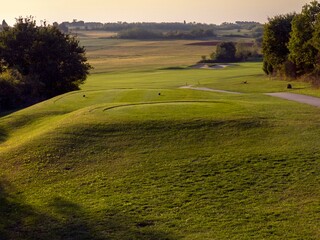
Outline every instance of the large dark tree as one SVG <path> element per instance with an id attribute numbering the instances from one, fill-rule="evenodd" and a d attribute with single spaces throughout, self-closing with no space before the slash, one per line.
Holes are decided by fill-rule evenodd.
<path id="1" fill-rule="evenodd" d="M 290 38 L 290 34 L 292 26 L 292 21 L 295 15 L 296 14 L 289 14 L 285 15 L 279 15 L 272 18 L 269 18 L 269 22 L 264 26 L 263 45 L 264 65 L 264 70 L 267 74 L 271 74 L 281 69 L 283 64 L 288 60 L 289 50 L 287 46 Z"/>
<path id="2" fill-rule="evenodd" d="M 2 71 L 9 69 L 18 71 L 21 75 L 24 82 L 25 89 L 25 93 L 30 94 L 30 98 L 45 99 L 70 91 L 79 89 L 79 85 L 84 83 L 91 67 L 87 62 L 85 55 L 85 48 L 79 45 L 79 41 L 72 36 L 62 33 L 57 27 L 44 24 L 38 27 L 32 17 L 27 18 L 19 18 L 13 28 L 6 28 L 0 35 L 0 51 L 1 67 Z"/>

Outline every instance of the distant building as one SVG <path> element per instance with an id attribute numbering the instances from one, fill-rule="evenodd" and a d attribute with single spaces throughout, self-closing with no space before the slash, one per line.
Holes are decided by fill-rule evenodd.
<path id="1" fill-rule="evenodd" d="M 2 25 L 3 28 L 9 27 L 9 25 L 5 22 L 7 21 L 3 20 L 1 25 Z"/>
<path id="2" fill-rule="evenodd" d="M 0 30 L 1 32 L 4 28 L 9 27 L 9 26 L 4 19 L 2 22 L 2 24 L 0 24 Z"/>
<path id="3" fill-rule="evenodd" d="M 99 22 L 87 22 L 89 23 L 85 23 L 85 26 L 86 30 L 96 30 L 103 29 L 104 26 L 105 25 Z"/>
<path id="4" fill-rule="evenodd" d="M 72 23 L 67 22 L 63 24 L 68 28 L 69 31 L 76 30 L 86 30 L 86 27 L 84 21 L 77 21 L 75 18 Z"/>
<path id="5" fill-rule="evenodd" d="M 63 31 L 64 32 L 66 32 L 78 30 L 99 30 L 104 29 L 104 24 L 100 22 L 90 22 L 78 21 L 75 19 L 74 18 L 73 22 L 63 22 L 60 24 L 56 23 L 54 24 L 58 24 L 59 29 Z"/>

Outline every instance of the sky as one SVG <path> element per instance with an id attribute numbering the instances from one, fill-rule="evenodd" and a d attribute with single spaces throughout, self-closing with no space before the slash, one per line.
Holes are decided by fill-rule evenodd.
<path id="1" fill-rule="evenodd" d="M 56 21 L 60 23 L 64 21 L 72 21 L 73 19 L 82 20 L 86 22 L 116 22 L 120 21 L 125 22 L 184 22 L 182 21 L 220 24 L 223 22 L 248 21 L 267 22 L 268 17 L 272 17 L 276 15 L 294 12 L 300 12 L 303 6 L 312 0 L 26 0 L 6 0 L 1 2 L 0 13 L 0 20 L 5 19 L 9 25 L 13 25 L 17 17 L 34 16 L 38 24 L 41 20 L 45 20 L 50 24 Z"/>

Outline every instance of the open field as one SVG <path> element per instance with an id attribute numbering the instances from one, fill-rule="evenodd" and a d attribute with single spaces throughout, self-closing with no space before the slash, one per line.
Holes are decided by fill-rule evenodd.
<path id="1" fill-rule="evenodd" d="M 217 70 L 193 69 L 168 69 L 168 67 L 182 67 L 194 64 L 201 56 L 207 54 L 211 47 L 186 45 L 187 41 L 159 42 L 120 41 L 92 38 L 81 42 L 87 47 L 89 60 L 96 68 L 80 91 L 68 93 L 0 118 L 0 220 L 0 239 L 198 239 L 320 239 L 320 170 L 319 139 L 320 108 L 267 96 L 262 93 L 287 91 L 317 95 L 318 91 L 313 89 L 306 83 L 292 83 L 294 89 L 286 90 L 287 82 L 268 79 L 262 74 L 261 63 L 243 63 Z M 241 92 L 239 95 L 179 88 L 186 85 Z"/>
<path id="2" fill-rule="evenodd" d="M 160 41 L 146 40 L 142 41 L 132 40 L 107 39 L 100 36 L 107 33 L 101 32 L 84 32 L 79 35 L 81 42 L 86 48 L 89 51 L 87 55 L 95 69 L 91 72 L 95 73 L 116 72 L 127 70 L 133 71 L 142 70 L 153 70 L 159 68 L 165 68 L 178 66 L 182 66 L 186 67 L 192 65 L 201 60 L 201 56 L 208 56 L 215 50 L 216 46 L 212 46 L 212 41 L 186 40 L 173 40 Z M 221 39 L 217 38 L 214 42 L 227 41 L 233 41 L 237 40 L 242 42 L 246 42 L 251 45 L 254 40 L 237 38 L 225 38 Z M 203 45 L 200 44 L 202 41 Z"/>
<path id="3" fill-rule="evenodd" d="M 83 38 L 82 43 L 88 49 L 88 57 L 95 68 L 92 72 L 96 73 L 129 70 L 135 71 L 143 68 L 144 70 L 174 66 L 189 66 L 200 60 L 202 55 L 208 55 L 213 51 L 214 47 L 206 46 L 191 46 L 187 44 L 195 41 L 145 41 L 127 40 L 105 39 L 101 39 Z"/>

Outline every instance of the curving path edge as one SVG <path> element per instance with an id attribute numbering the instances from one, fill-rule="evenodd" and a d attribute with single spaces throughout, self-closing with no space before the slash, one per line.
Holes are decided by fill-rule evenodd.
<path id="1" fill-rule="evenodd" d="M 183 86 L 179 88 L 182 89 L 189 89 L 203 91 L 207 91 L 218 92 L 222 93 L 237 94 L 243 94 L 239 92 L 237 92 L 222 90 L 215 89 L 203 87 L 194 87 L 190 85 L 187 86 Z"/>
<path id="2" fill-rule="evenodd" d="M 280 98 L 292 101 L 308 104 L 313 106 L 320 107 L 320 98 L 308 96 L 306 95 L 297 94 L 293 93 L 280 92 L 278 93 L 265 93 L 266 95 Z"/>

